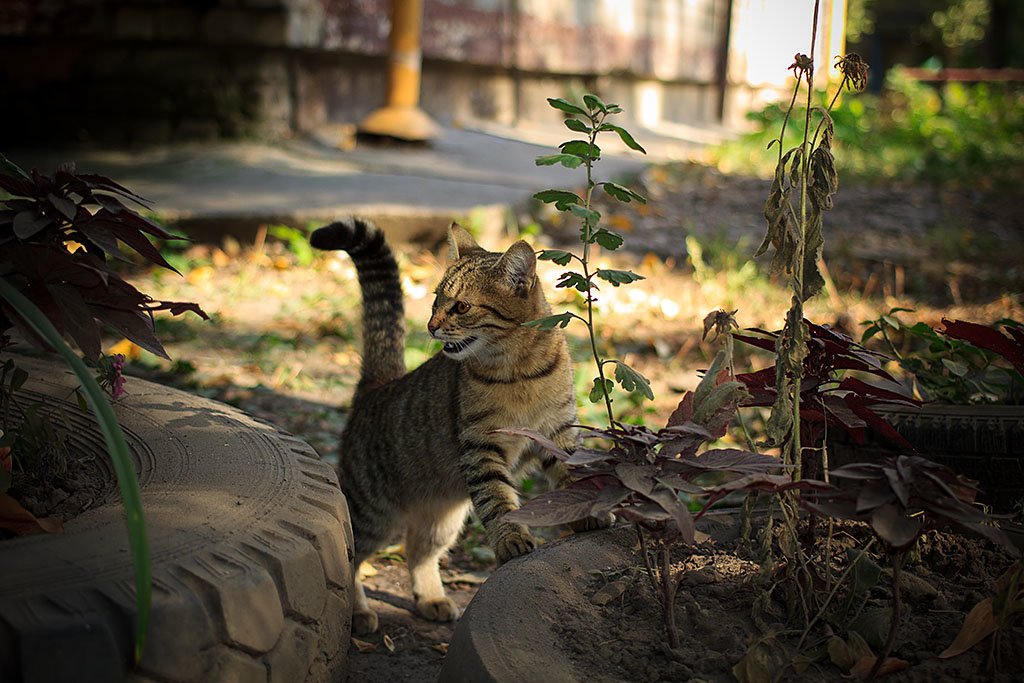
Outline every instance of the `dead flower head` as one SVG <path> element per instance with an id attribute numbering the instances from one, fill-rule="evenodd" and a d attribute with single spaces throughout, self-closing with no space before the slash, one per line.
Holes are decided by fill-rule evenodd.
<path id="1" fill-rule="evenodd" d="M 705 318 L 703 322 L 703 331 L 702 340 L 707 338 L 710 332 L 714 331 L 711 341 L 717 339 L 720 335 L 727 334 L 733 329 L 739 329 L 735 316 L 738 309 L 728 312 L 723 309 L 719 309 L 709 313 Z"/>
<path id="2" fill-rule="evenodd" d="M 844 82 L 848 83 L 851 88 L 861 92 L 867 87 L 867 81 L 868 65 L 859 54 L 852 52 L 844 56 L 838 56 L 836 59 L 836 66 L 843 75 Z"/>
<path id="3" fill-rule="evenodd" d="M 794 71 L 794 73 L 798 79 L 805 73 L 813 73 L 813 60 L 809 57 L 801 53 L 794 54 L 794 62 L 787 68 Z"/>

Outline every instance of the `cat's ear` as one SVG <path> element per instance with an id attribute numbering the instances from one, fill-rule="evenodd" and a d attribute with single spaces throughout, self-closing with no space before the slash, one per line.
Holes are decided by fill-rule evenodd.
<path id="1" fill-rule="evenodd" d="M 536 256 L 531 246 L 524 241 L 520 240 L 515 243 L 504 253 L 493 267 L 494 271 L 501 275 L 506 284 L 520 296 L 525 296 L 532 284 L 536 273 Z"/>
<path id="2" fill-rule="evenodd" d="M 461 227 L 456 222 L 452 222 L 449 228 L 448 235 L 448 261 L 453 262 L 473 251 L 481 251 L 483 250 L 468 231 Z"/>

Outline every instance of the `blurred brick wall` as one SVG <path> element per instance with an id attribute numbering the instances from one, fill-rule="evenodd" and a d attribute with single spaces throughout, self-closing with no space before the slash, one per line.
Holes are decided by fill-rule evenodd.
<path id="1" fill-rule="evenodd" d="M 0 73 L 9 105 L 0 109 L 0 134 L 15 141 L 56 139 L 123 144 L 141 144 L 196 139 L 251 137 L 271 138 L 332 123 L 356 121 L 382 103 L 385 92 L 389 0 L 0 0 Z M 723 106 L 736 119 L 748 98 L 734 96 L 749 85 L 730 56 L 730 84 L 724 85 L 723 46 L 731 13 L 733 27 L 757 24 L 756 10 L 771 15 L 772 6 L 812 5 L 807 0 L 424 0 L 422 107 L 446 125 L 476 118 L 509 123 L 555 117 L 544 102 L 548 96 L 572 96 L 587 88 L 619 102 L 633 119 L 652 126 L 664 121 L 700 124 L 717 122 Z M 763 64 L 756 47 L 729 48 L 747 64 Z M 786 76 L 784 65 L 777 69 L 779 86 Z"/>

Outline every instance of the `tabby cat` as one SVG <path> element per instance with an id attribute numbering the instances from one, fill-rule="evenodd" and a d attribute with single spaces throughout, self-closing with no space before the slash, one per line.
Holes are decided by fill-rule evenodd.
<path id="1" fill-rule="evenodd" d="M 428 331 L 443 344 L 441 352 L 407 374 L 403 358 L 404 343 L 403 298 L 397 263 L 381 232 L 369 222 L 353 217 L 316 230 L 311 237 L 312 247 L 347 250 L 355 264 L 363 296 L 363 364 L 350 415 L 341 437 L 339 479 L 348 501 L 355 540 L 355 567 L 406 528 L 405 546 L 417 613 L 430 620 L 447 621 L 458 617 L 457 605 L 445 595 L 438 568 L 439 558 L 457 539 L 472 503 L 500 563 L 530 551 L 535 543 L 526 527 L 500 519 L 520 504 L 513 482 L 528 468 L 539 466 L 553 486 L 563 486 L 569 478 L 565 465 L 524 438 L 490 433 L 497 428 L 515 426 L 538 430 L 568 450 L 576 445 L 576 409 L 570 356 L 562 330 L 541 330 L 521 324 L 551 314 L 537 275 L 535 253 L 525 241 L 518 241 L 502 254 L 486 251 L 462 228 L 453 223 L 449 230 L 449 264 L 437 288 Z M 356 578 L 353 627 L 357 633 L 373 632 L 379 622 Z M 588 520 L 581 528 L 607 525 L 607 520 Z"/>

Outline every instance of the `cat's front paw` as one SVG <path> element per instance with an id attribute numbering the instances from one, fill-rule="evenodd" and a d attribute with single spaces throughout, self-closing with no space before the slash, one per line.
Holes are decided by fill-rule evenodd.
<path id="1" fill-rule="evenodd" d="M 433 621 L 447 622 L 456 620 L 459 616 L 459 610 L 454 601 L 447 597 L 437 599 L 425 599 L 417 601 L 416 606 L 417 613 L 424 618 Z"/>
<path id="2" fill-rule="evenodd" d="M 611 513 L 607 513 L 598 517 L 588 517 L 572 522 L 568 525 L 573 532 L 579 532 L 607 528 L 613 523 L 614 517 Z"/>
<path id="3" fill-rule="evenodd" d="M 502 534 L 494 545 L 494 550 L 499 564 L 503 564 L 509 560 L 532 551 L 536 545 L 535 541 L 530 533 L 524 528 L 509 530 Z"/>

